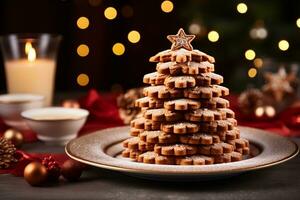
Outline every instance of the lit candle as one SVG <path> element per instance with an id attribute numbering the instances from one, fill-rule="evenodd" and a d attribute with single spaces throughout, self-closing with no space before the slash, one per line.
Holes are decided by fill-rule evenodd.
<path id="1" fill-rule="evenodd" d="M 45 96 L 45 105 L 47 106 L 51 105 L 52 101 L 52 97 L 54 88 L 54 79 L 55 75 L 56 63 L 55 59 L 37 58 L 36 51 L 30 42 L 26 42 L 25 47 L 25 53 L 28 57 L 24 59 L 14 59 L 5 61 L 5 69 L 6 73 L 7 85 L 9 93 L 30 93 L 39 94 Z"/>

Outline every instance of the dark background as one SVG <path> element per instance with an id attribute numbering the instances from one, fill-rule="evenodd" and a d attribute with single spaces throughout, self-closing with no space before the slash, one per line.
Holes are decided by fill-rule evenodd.
<path id="1" fill-rule="evenodd" d="M 140 0 L 28 0 L 0 0 L 0 35 L 11 33 L 36 33 L 45 32 L 62 34 L 64 38 L 59 51 L 56 81 L 56 91 L 85 90 L 93 88 L 107 91 L 120 86 L 125 89 L 142 85 L 142 75 L 155 70 L 155 64 L 148 62 L 149 57 L 162 50 L 170 48 L 170 42 L 165 38 L 169 34 L 175 34 L 181 26 L 188 32 L 190 24 L 195 23 L 201 25 L 201 32 L 193 42 L 194 47 L 216 57 L 216 71 L 225 77 L 225 85 L 229 86 L 233 91 L 241 91 L 249 85 L 259 83 L 264 69 L 269 69 L 273 70 L 279 65 L 289 66 L 294 63 L 298 64 L 300 57 L 300 29 L 296 25 L 296 21 L 300 16 L 300 1 L 275 0 L 271 1 L 252 0 L 242 1 L 248 5 L 248 11 L 244 14 L 239 14 L 236 9 L 236 5 L 241 2 L 234 0 L 221 1 L 217 0 L 172 0 L 174 7 L 173 11 L 169 13 L 161 12 L 161 0 L 144 1 Z M 258 70 L 258 76 L 252 79 L 247 76 L 248 69 L 253 66 L 253 62 L 245 59 L 244 51 L 251 48 L 255 50 L 257 56 L 264 59 L 264 68 Z M 250 37 L 249 31 L 258 24 L 262 24 L 268 32 L 266 39 L 254 39 Z M 122 42 L 126 49 L 125 54 L 121 56 L 113 55 L 111 48 L 115 42 Z M 118 17 L 113 20 L 107 20 L 103 13 L 108 6 L 112 6 L 118 10 Z M 127 39 L 127 33 L 132 30 L 138 30 L 141 35 L 141 40 L 136 44 L 130 43 Z M 79 57 L 76 52 L 77 46 L 84 43 L 89 46 L 90 52 L 87 57 Z M 90 24 L 87 29 L 81 30 L 76 25 L 76 20 L 82 16 L 89 17 Z M 79 73 L 86 73 L 90 79 L 89 85 L 82 87 L 77 84 L 76 79 Z M 0 92 L 5 92 L 5 80 L 2 56 L 0 62 Z M 217 30 L 221 38 L 214 44 L 207 39 L 207 33 L 211 30 Z M 290 47 L 286 52 L 278 50 L 278 42 L 281 38 L 289 41 Z M 133 11 L 133 15 L 129 17 L 122 16 L 121 9 L 129 5 Z"/>

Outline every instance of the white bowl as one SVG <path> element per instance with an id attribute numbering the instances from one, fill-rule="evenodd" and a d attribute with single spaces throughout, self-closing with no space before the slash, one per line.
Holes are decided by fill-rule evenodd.
<path id="1" fill-rule="evenodd" d="M 30 109 L 36 108 L 40 108 L 44 106 L 44 97 L 40 95 L 30 94 L 3 94 L 5 95 L 0 95 L 0 115 L 3 119 L 4 121 L 7 125 L 17 129 L 22 130 L 28 129 L 28 127 L 22 118 L 20 114 L 24 111 Z"/>
<path id="2" fill-rule="evenodd" d="M 77 134 L 82 127 L 85 123 L 89 113 L 87 110 L 75 108 L 51 107 L 43 108 L 28 110 L 21 113 L 22 116 L 25 120 L 28 125 L 33 131 L 37 133 L 38 139 L 50 144 L 58 144 L 63 145 L 71 139 L 75 138 Z"/>

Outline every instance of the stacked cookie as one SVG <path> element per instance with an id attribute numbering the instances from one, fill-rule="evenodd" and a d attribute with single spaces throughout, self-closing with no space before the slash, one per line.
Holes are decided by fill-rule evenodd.
<path id="1" fill-rule="evenodd" d="M 230 162 L 242 160 L 243 155 L 249 154 L 249 142 L 245 139 L 240 138 L 240 132 L 237 126 L 237 122 L 234 118 L 234 112 L 228 108 L 230 103 L 222 97 L 228 95 L 230 91 L 225 87 L 219 85 L 223 83 L 223 77 L 214 73 L 214 58 L 198 50 L 193 50 L 190 41 L 195 37 L 190 35 L 186 35 L 181 28 L 177 35 L 167 36 L 173 43 L 171 49 L 161 52 L 150 58 L 150 62 L 157 62 L 156 71 L 145 75 L 142 82 L 151 85 L 144 88 L 144 93 L 145 97 L 139 99 L 134 103 L 142 109 L 142 115 L 131 121 L 131 128 L 130 135 L 133 136 L 123 142 L 125 149 L 122 153 L 123 157 L 128 157 L 136 161 L 145 163 L 158 164 L 199 165 L 218 163 Z"/>

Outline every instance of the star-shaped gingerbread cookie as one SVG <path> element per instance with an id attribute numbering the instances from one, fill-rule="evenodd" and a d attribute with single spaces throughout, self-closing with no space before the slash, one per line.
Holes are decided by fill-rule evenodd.
<path id="1" fill-rule="evenodd" d="M 178 50 L 182 48 L 186 49 L 187 50 L 192 51 L 193 49 L 192 44 L 191 46 L 191 42 L 195 37 L 195 35 L 186 35 L 183 29 L 181 27 L 176 35 L 169 35 L 168 34 L 167 39 L 172 42 L 171 50 L 174 51 L 174 50 Z"/>

